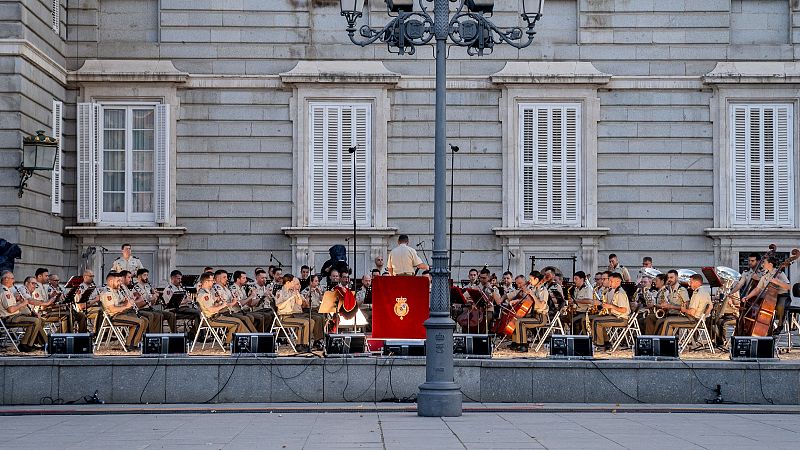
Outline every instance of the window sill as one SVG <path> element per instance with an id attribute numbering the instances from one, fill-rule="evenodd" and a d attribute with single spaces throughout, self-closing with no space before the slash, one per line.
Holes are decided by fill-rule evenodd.
<path id="1" fill-rule="evenodd" d="M 704 230 L 707 237 L 714 238 L 754 238 L 764 240 L 769 240 L 771 235 L 786 238 L 790 237 L 795 238 L 800 238 L 800 228 L 790 227 L 783 228 L 777 227 L 737 227 L 735 228 L 708 228 Z"/>
<path id="2" fill-rule="evenodd" d="M 296 236 L 300 235 L 307 236 L 331 235 L 340 236 L 349 236 L 353 234 L 353 230 L 352 226 L 348 227 L 319 226 L 317 227 L 286 227 L 280 228 L 286 236 Z M 368 227 L 358 226 L 355 232 L 359 235 L 378 236 L 394 236 L 397 232 L 397 228 L 391 227 Z"/>
<path id="3" fill-rule="evenodd" d="M 550 227 L 497 227 L 492 229 L 496 236 L 503 237 L 557 237 L 561 236 L 572 237 L 602 237 L 608 235 L 610 228 L 584 227 L 572 227 L 552 226 Z"/>

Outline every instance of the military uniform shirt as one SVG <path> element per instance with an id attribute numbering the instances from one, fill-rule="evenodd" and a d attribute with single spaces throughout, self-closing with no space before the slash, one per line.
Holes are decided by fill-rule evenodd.
<path id="1" fill-rule="evenodd" d="M 756 292 L 760 292 L 761 290 L 765 289 L 769 281 L 773 279 L 780 281 L 784 283 L 789 284 L 790 282 L 784 272 L 778 272 L 776 276 L 777 269 L 773 269 L 768 273 L 761 277 L 758 284 L 756 288 Z M 776 285 L 773 285 L 778 295 L 788 294 L 788 290 L 783 288 Z"/>
<path id="2" fill-rule="evenodd" d="M 610 303 L 617 307 L 624 308 L 626 312 L 622 313 L 616 311 L 610 310 L 610 314 L 618 318 L 628 318 L 630 311 L 630 306 L 628 297 L 625 291 L 621 287 L 614 290 L 610 290 L 611 299 Z"/>
<path id="3" fill-rule="evenodd" d="M 312 309 L 318 309 L 321 304 L 321 300 L 323 295 L 322 290 L 318 287 L 312 290 L 312 287 L 306 287 L 300 294 L 305 298 L 307 298 Z"/>
<path id="4" fill-rule="evenodd" d="M 143 265 L 139 259 L 133 256 L 132 256 L 127 260 L 122 257 L 117 258 L 112 264 L 112 271 L 117 272 L 121 272 L 125 270 L 129 271 L 136 277 L 138 270 L 143 268 Z"/>
<path id="5" fill-rule="evenodd" d="M 694 291 L 690 300 L 688 309 L 694 309 L 695 313 L 694 319 L 699 319 L 706 309 L 712 302 L 710 292 L 703 285 Z"/>
<path id="6" fill-rule="evenodd" d="M 416 250 L 404 243 L 397 246 L 390 252 L 388 257 L 387 268 L 393 271 L 394 275 L 413 275 L 417 266 L 423 263 L 417 254 Z"/>
<path id="7" fill-rule="evenodd" d="M 678 287 L 674 288 L 671 286 L 667 286 L 667 298 L 669 303 L 674 306 L 684 306 L 689 303 L 689 298 L 688 291 L 685 287 L 678 285 Z M 679 314 L 678 310 L 669 310 L 667 314 Z"/>
<path id="8" fill-rule="evenodd" d="M 209 309 L 214 306 L 215 302 L 214 296 L 209 291 L 205 289 L 199 288 L 197 292 L 196 300 L 199 307 L 202 312 L 208 317 L 213 317 Z"/>
<path id="9" fill-rule="evenodd" d="M 593 294 L 591 289 L 588 284 L 585 284 L 579 289 L 576 288 L 573 300 L 576 301 L 580 299 L 593 299 Z M 586 312 L 590 308 L 591 304 L 585 304 L 577 303 L 577 310 L 580 312 Z"/>
<path id="10" fill-rule="evenodd" d="M 14 315 L 19 314 L 19 310 L 13 313 L 12 313 L 7 310 L 11 307 L 16 306 L 17 303 L 13 288 L 6 287 L 3 284 L 0 288 L 0 317 L 9 317 Z"/>

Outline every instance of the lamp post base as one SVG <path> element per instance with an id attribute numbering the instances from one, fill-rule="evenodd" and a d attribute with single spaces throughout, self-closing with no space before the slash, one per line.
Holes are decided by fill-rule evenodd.
<path id="1" fill-rule="evenodd" d="M 428 417 L 458 417 L 462 415 L 462 394 L 458 385 L 452 382 L 427 382 L 420 385 L 420 390 L 418 394 L 417 411 L 419 416 Z"/>

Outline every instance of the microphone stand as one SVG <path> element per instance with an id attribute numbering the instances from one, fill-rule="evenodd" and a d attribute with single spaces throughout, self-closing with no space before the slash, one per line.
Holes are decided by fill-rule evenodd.
<path id="1" fill-rule="evenodd" d="M 420 248 L 424 258 L 425 258 L 426 264 L 430 266 L 426 252 L 424 247 L 424 243 L 425 241 L 424 240 L 417 244 L 417 248 Z"/>
<path id="2" fill-rule="evenodd" d="M 352 279 L 354 292 L 358 291 L 357 290 L 357 224 L 356 201 L 356 157 L 355 153 L 357 149 L 357 145 L 348 148 L 348 152 L 351 156 L 352 168 L 352 181 L 351 186 L 352 192 L 351 196 L 352 200 L 353 237 L 353 255 L 352 253 L 353 268 Z"/>
<path id="3" fill-rule="evenodd" d="M 509 250 L 508 252 L 507 267 L 507 271 L 510 271 L 510 267 L 511 259 L 516 257 L 514 253 Z"/>

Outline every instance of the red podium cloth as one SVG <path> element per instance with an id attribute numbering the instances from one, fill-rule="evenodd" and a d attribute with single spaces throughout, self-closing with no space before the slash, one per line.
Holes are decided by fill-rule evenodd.
<path id="1" fill-rule="evenodd" d="M 395 276 L 379 276 L 373 278 L 372 295 L 372 337 L 384 339 L 425 339 L 426 333 L 423 322 L 429 318 L 429 283 L 427 277 Z"/>

